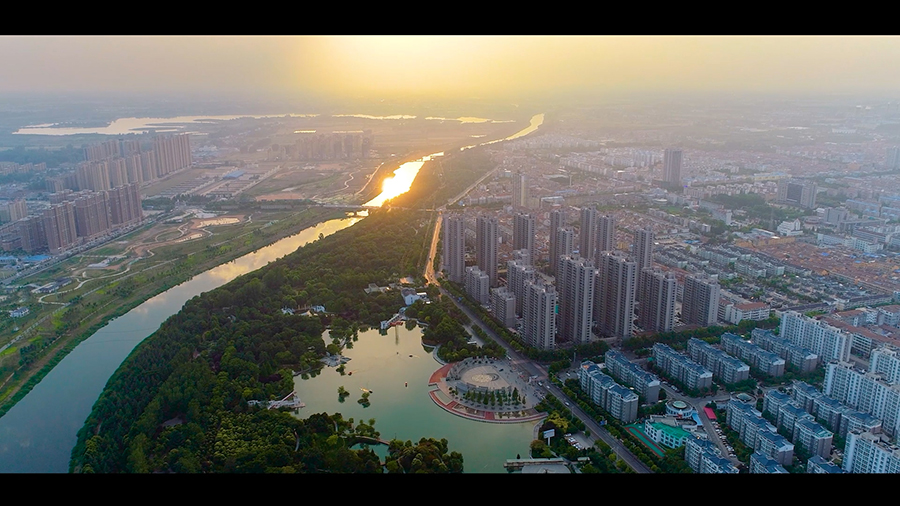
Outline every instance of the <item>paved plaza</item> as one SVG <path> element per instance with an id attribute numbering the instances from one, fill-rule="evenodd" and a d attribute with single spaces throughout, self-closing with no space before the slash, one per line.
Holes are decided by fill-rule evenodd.
<path id="1" fill-rule="evenodd" d="M 431 399 L 444 409 L 458 416 L 480 421 L 499 423 L 515 423 L 540 420 L 546 415 L 533 408 L 539 401 L 535 388 L 528 381 L 508 360 L 469 359 L 460 363 L 448 364 L 439 369 L 432 374 L 429 385 L 434 387 L 430 392 Z M 522 402 L 493 406 L 468 400 L 454 392 L 465 391 L 465 389 L 487 391 L 517 391 Z"/>

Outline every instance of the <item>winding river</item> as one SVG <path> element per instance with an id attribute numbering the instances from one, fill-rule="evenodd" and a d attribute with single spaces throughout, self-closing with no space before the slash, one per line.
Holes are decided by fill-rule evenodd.
<path id="1" fill-rule="evenodd" d="M 310 242 L 351 226 L 363 218 L 347 218 L 326 221 L 257 251 L 211 269 L 146 301 L 108 324 L 78 346 L 0 420 L 0 473 L 66 473 L 76 435 L 110 377 L 137 344 L 156 331 L 164 320 L 179 311 L 188 299 L 224 284 L 240 275 L 256 270 Z M 427 378 L 440 365 L 421 346 L 418 330 L 395 329 L 386 337 L 374 331 L 362 333 L 356 346 L 346 354 L 353 358 L 347 369 L 359 368 L 351 383 L 327 367 L 319 377 L 306 381 L 298 380 L 298 392 L 307 405 L 300 415 L 324 411 L 342 411 L 346 417 L 376 417 L 376 428 L 386 438 L 417 439 L 421 437 L 448 438 L 452 450 L 464 454 L 466 472 L 503 472 L 502 462 L 518 453 L 526 454 L 532 437 L 532 424 L 496 425 L 467 420 L 448 414 L 434 404 L 427 394 Z M 408 190 L 425 159 L 444 154 L 437 153 L 398 168 L 392 181 L 385 185 L 384 192 L 366 205 L 377 205 Z M 349 391 L 363 380 L 374 391 L 371 408 L 361 408 L 351 396 L 346 404 L 338 404 L 335 384 L 346 384 Z M 533 117 L 530 126 L 504 140 L 520 137 L 537 129 L 544 117 L 540 114 Z M 392 352 L 396 359 L 407 357 L 386 373 L 377 371 Z"/>
<path id="2" fill-rule="evenodd" d="M 222 285 L 242 274 L 256 270 L 318 238 L 319 234 L 329 235 L 354 224 L 363 218 L 348 218 L 326 221 L 257 251 L 211 269 L 148 300 L 110 323 L 80 344 L 0 420 L 0 472 L 66 473 L 72 449 L 76 442 L 76 435 L 110 377 L 136 345 L 158 329 L 163 321 L 180 310 L 186 301 L 193 297 Z"/>

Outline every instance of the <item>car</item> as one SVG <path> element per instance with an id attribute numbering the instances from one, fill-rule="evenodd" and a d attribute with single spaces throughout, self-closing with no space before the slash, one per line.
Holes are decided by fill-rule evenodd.
<path id="1" fill-rule="evenodd" d="M 570 403 L 566 401 L 565 404 L 566 406 L 570 406 Z"/>

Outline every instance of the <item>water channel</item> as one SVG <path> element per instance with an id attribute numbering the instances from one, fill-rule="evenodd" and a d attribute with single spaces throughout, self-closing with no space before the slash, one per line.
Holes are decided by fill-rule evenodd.
<path id="1" fill-rule="evenodd" d="M 326 221 L 247 255 L 209 270 L 152 298 L 111 322 L 79 345 L 0 420 L 0 472 L 64 473 L 68 471 L 68 464 L 77 434 L 109 378 L 136 345 L 158 329 L 164 320 L 179 311 L 188 299 L 224 284 L 242 274 L 256 270 L 318 238 L 319 234 L 329 235 L 355 224 L 361 217 Z"/>
<path id="2" fill-rule="evenodd" d="M 110 377 L 137 344 L 156 331 L 164 320 L 179 311 L 188 299 L 224 284 L 240 275 L 256 270 L 314 240 L 321 234 L 326 236 L 353 225 L 363 218 L 345 218 L 322 223 L 230 262 L 211 269 L 150 299 L 108 324 L 78 346 L 0 420 L 0 473 L 66 473 L 77 433 Z M 421 346 L 420 331 L 396 328 L 383 337 L 376 331 L 361 333 L 359 339 L 346 354 L 352 359 L 347 368 L 354 375 L 343 377 L 328 367 L 316 378 L 296 381 L 298 395 L 308 406 L 301 410 L 300 416 L 323 411 L 340 412 L 347 418 L 376 419 L 376 427 L 385 439 L 417 440 L 422 437 L 448 438 L 451 450 L 463 453 L 466 472 L 502 472 L 503 460 L 527 453 L 532 436 L 533 423 L 491 424 L 463 419 L 444 411 L 433 403 L 428 395 L 427 378 L 441 365 Z M 444 154 L 436 153 L 420 160 L 404 164 L 395 171 L 394 182 L 385 185 L 385 191 L 366 205 L 377 205 L 407 190 L 426 159 Z M 359 387 L 373 390 L 371 407 L 364 408 L 356 402 Z M 530 126 L 506 139 L 518 138 L 537 129 L 543 119 L 543 114 L 532 117 Z M 352 394 L 343 404 L 338 401 L 337 388 L 343 384 Z"/>

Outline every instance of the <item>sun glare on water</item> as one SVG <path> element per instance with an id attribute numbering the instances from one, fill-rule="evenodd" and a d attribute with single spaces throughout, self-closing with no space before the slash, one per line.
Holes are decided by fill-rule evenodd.
<path id="1" fill-rule="evenodd" d="M 382 185 L 382 193 L 364 205 L 368 206 L 382 206 L 384 202 L 405 193 L 409 191 L 414 180 L 418 172 L 424 164 L 424 162 L 428 161 L 438 156 L 442 156 L 443 152 L 424 157 L 418 160 L 404 163 L 399 168 L 394 171 L 393 176 L 385 179 Z"/>

